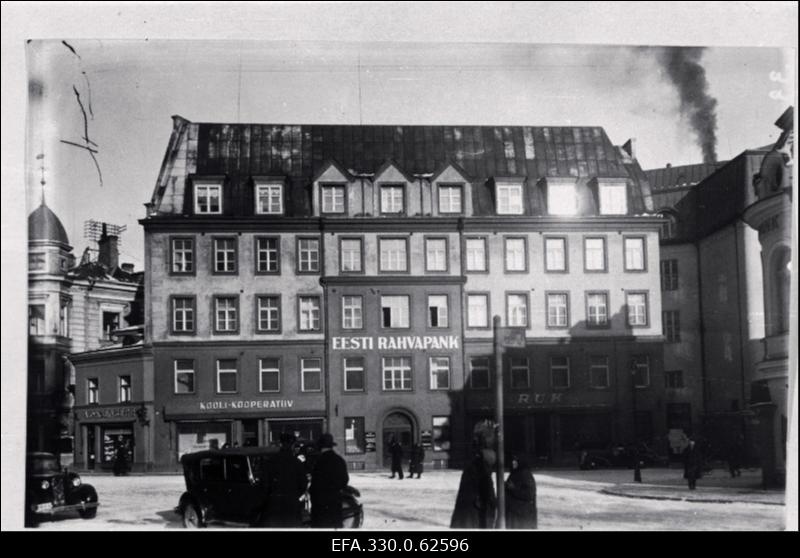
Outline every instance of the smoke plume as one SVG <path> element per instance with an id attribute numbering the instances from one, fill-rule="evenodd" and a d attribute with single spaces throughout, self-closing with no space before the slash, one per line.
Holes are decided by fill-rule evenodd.
<path id="1" fill-rule="evenodd" d="M 716 110 L 717 100 L 709 95 L 705 70 L 700 63 L 704 49 L 697 47 L 661 48 L 656 55 L 660 63 L 679 92 L 681 113 L 687 117 L 697 136 L 698 143 L 702 150 L 704 163 L 712 163 L 717 161 L 716 148 L 716 133 L 717 125 Z"/>

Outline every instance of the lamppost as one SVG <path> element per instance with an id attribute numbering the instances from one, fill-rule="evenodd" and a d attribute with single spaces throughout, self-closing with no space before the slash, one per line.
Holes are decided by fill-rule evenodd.
<path id="1" fill-rule="evenodd" d="M 633 459 L 634 475 L 634 482 L 642 482 L 641 478 L 641 474 L 639 450 L 638 444 L 639 440 L 638 433 L 638 415 L 637 408 L 636 385 L 636 378 L 638 370 L 636 359 L 632 358 L 630 362 L 631 387 L 632 393 L 632 411 L 633 419 L 632 423 L 633 433 L 633 446 L 631 458 Z"/>

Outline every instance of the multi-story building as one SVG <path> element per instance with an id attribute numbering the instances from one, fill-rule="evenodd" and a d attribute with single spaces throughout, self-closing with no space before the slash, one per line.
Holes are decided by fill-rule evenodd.
<path id="1" fill-rule="evenodd" d="M 662 219 L 654 216 L 648 184 L 632 152 L 632 142 L 616 148 L 600 127 L 542 127 L 265 125 L 193 123 L 176 116 L 168 148 L 145 218 L 145 343 L 153 362 L 152 456 L 155 468 L 174 469 L 181 454 L 217 444 L 266 445 L 287 429 L 311 440 L 330 430 L 352 468 L 383 467 L 388 442 L 393 436 L 405 446 L 422 442 L 433 465 L 457 464 L 465 458 L 472 423 L 493 414 L 492 317 L 499 314 L 502 325 L 525 329 L 526 347 L 509 350 L 505 358 L 505 415 L 509 449 L 553 462 L 571 459 L 579 447 L 666 437 L 658 237 Z"/>

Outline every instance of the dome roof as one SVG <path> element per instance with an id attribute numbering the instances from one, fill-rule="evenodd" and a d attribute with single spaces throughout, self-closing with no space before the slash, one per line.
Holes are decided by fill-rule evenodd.
<path id="1" fill-rule="evenodd" d="M 51 209 L 43 203 L 29 215 L 28 228 L 29 240 L 44 240 L 62 243 L 69 246 L 69 241 L 64 227 L 60 220 Z"/>

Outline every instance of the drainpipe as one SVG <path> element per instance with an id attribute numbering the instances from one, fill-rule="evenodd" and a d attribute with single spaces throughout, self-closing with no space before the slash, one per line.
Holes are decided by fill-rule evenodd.
<path id="1" fill-rule="evenodd" d="M 706 363 L 705 344 L 704 342 L 705 336 L 704 313 L 703 302 L 702 277 L 700 243 L 698 240 L 694 245 L 696 251 L 697 271 L 698 293 L 699 323 L 699 336 L 701 363 L 701 385 L 702 411 L 703 419 L 705 419 L 707 411 L 707 376 Z"/>

